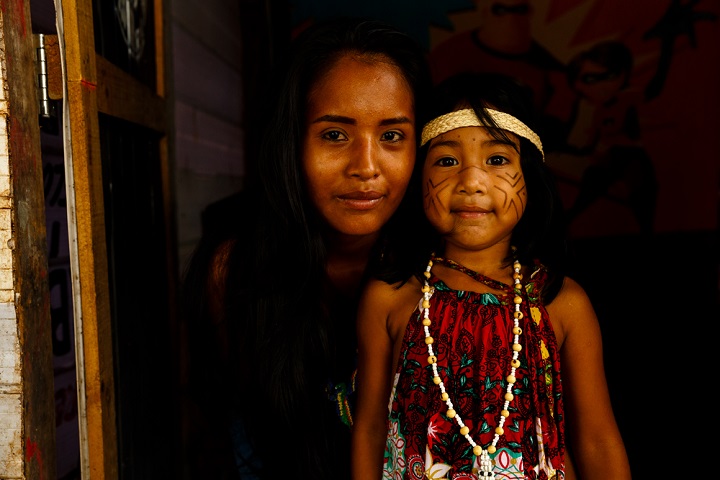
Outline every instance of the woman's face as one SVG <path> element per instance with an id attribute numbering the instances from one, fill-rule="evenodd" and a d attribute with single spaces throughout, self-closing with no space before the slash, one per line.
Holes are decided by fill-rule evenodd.
<path id="1" fill-rule="evenodd" d="M 463 250 L 485 249 L 491 246 L 509 242 L 514 229 L 524 212 L 527 201 L 527 191 L 520 160 L 519 142 L 514 134 L 507 132 L 514 144 L 497 140 L 483 127 L 464 127 L 449 131 L 431 140 L 423 167 L 424 203 L 425 212 L 430 222 L 446 241 L 447 248 L 457 248 Z"/>
<path id="2" fill-rule="evenodd" d="M 407 188 L 414 165 L 416 149 L 414 105 L 412 92 L 398 67 L 388 62 L 345 55 L 314 86 L 309 95 L 303 145 L 302 164 L 310 198 L 322 217 L 333 230 L 346 235 L 365 235 L 377 233 L 397 209 Z"/>

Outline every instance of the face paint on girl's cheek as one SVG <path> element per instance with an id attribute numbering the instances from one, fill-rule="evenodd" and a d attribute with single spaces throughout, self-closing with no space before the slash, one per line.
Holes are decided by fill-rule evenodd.
<path id="1" fill-rule="evenodd" d="M 501 181 L 494 187 L 504 193 L 504 200 L 501 206 L 505 212 L 514 211 L 517 219 L 520 219 L 524 211 L 527 200 L 527 191 L 523 173 L 519 171 L 514 174 L 506 174 L 496 177 Z"/>
<path id="2" fill-rule="evenodd" d="M 439 197 L 439 193 L 447 187 L 446 183 L 447 179 L 441 179 L 437 185 L 431 177 L 425 182 L 424 197 L 424 207 L 427 212 L 433 211 L 440 213 L 448 210 Z"/>

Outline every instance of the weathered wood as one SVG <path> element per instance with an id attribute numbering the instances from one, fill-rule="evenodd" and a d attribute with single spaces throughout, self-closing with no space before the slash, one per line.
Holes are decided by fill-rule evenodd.
<path id="1" fill-rule="evenodd" d="M 98 55 L 96 59 L 98 84 L 97 95 L 97 101 L 98 111 L 164 133 L 166 128 L 164 99 L 158 96 L 148 87 L 115 65 Z"/>
<path id="2" fill-rule="evenodd" d="M 98 111 L 154 130 L 164 134 L 167 125 L 165 115 L 165 101 L 159 94 L 101 56 L 97 55 L 95 60 L 97 69 L 97 103 Z M 44 43 L 46 51 L 48 70 L 48 89 L 49 97 L 54 100 L 61 99 L 63 94 L 63 84 L 59 43 L 56 35 L 46 35 Z M 164 80 L 157 83 L 158 92 L 164 92 Z M 165 71 L 159 67 L 159 74 Z"/>
<path id="3" fill-rule="evenodd" d="M 48 72 L 48 95 L 50 99 L 59 100 L 63 98 L 63 82 L 59 40 L 57 35 L 46 35 L 44 37 L 44 46 L 46 54 Z"/>
<path id="4" fill-rule="evenodd" d="M 175 219 L 175 186 L 171 165 L 169 144 L 175 139 L 171 128 L 172 122 L 167 116 L 168 108 L 166 94 L 167 71 L 166 46 L 168 34 L 165 16 L 167 7 L 164 0 L 154 0 L 154 17 L 156 84 L 156 95 L 163 100 L 162 108 L 165 113 L 164 135 L 159 141 L 164 211 L 164 222 L 166 230 L 166 257 L 168 281 L 168 306 L 172 329 L 169 334 L 172 336 L 171 343 L 175 349 L 176 357 L 180 363 L 180 342 L 181 334 L 177 327 L 177 303 L 179 283 L 177 256 L 177 225 Z"/>
<path id="5" fill-rule="evenodd" d="M 13 311 L 16 319 L 17 351 L 3 353 L 3 358 L 7 358 L 19 351 L 20 384 L 5 385 L 8 400 L 17 393 L 19 411 L 22 416 L 19 451 L 11 453 L 13 457 L 5 460 L 21 467 L 25 479 L 54 479 L 56 470 L 55 453 L 54 400 L 50 304 L 47 257 L 42 160 L 40 145 L 39 108 L 37 99 L 36 54 L 31 28 L 29 0 L 14 2 L 2 0 L 1 5 L 2 23 L 2 55 L 5 73 L 3 120 L 3 137 L 7 136 L 7 170 L 3 176 L 3 214 L 0 220 L 0 256 L 4 257 L 1 288 L 6 293 L 14 291 L 14 296 L 4 295 L 2 301 L 2 322 L 12 335 Z M 11 408 L 8 414 L 12 416 L 19 412 Z M 5 408 L 0 408 L 0 414 L 5 413 Z M 12 258 L 10 265 L 7 261 L 8 256 Z"/>
<path id="6" fill-rule="evenodd" d="M 155 51 L 156 83 L 156 94 L 164 98 L 166 95 L 166 74 L 165 41 L 167 34 L 165 27 L 165 11 L 164 0 L 154 0 L 153 4 L 154 12 L 154 17 Z"/>
<path id="7" fill-rule="evenodd" d="M 99 143 L 97 76 L 92 17 L 92 4 L 90 0 L 65 0 L 62 4 L 66 69 L 67 101 L 71 135 L 70 152 L 66 152 L 66 159 L 72 162 L 75 225 L 77 242 L 75 253 L 71 246 L 71 255 L 77 254 L 80 302 L 75 307 L 76 334 L 82 338 L 81 360 L 77 368 L 82 370 L 80 395 L 84 394 L 85 416 L 85 433 L 87 444 L 85 463 L 91 480 L 110 480 L 118 478 L 116 421 L 112 339 L 108 278 L 107 252 L 102 183 L 102 167 Z"/>

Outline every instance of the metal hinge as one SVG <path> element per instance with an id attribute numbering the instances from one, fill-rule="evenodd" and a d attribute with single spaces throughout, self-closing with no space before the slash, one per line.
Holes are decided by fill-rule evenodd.
<path id="1" fill-rule="evenodd" d="M 39 104 L 39 113 L 41 118 L 51 118 L 51 110 L 48 83 L 48 70 L 46 50 L 44 42 L 45 38 L 45 34 L 37 34 L 38 40 L 36 49 L 38 72 Z"/>
<path id="2" fill-rule="evenodd" d="M 61 100 L 63 95 L 62 72 L 60 61 L 60 53 L 57 35 L 38 34 L 34 36 L 34 42 L 36 50 L 36 58 L 38 86 L 39 116 L 41 120 L 45 119 L 49 119 L 55 116 L 56 106 L 54 100 Z"/>

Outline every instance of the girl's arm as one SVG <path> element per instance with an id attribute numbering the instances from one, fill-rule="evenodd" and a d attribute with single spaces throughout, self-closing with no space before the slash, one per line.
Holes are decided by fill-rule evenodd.
<path id="1" fill-rule="evenodd" d="M 352 468 L 353 478 L 357 480 L 370 480 L 382 478 L 383 460 L 387 430 L 388 407 L 391 385 L 392 351 L 393 347 L 388 331 L 388 317 L 392 307 L 392 298 L 396 292 L 392 286 L 377 280 L 370 280 L 364 292 L 359 306 L 357 322 L 358 346 L 357 400 L 354 417 L 352 436 Z"/>
<path id="2" fill-rule="evenodd" d="M 604 479 L 629 480 L 631 476 L 627 455 L 612 408 L 604 369 L 601 333 L 597 317 L 589 298 L 581 286 L 571 279 L 566 278 L 560 293 L 547 308 L 551 321 L 561 332 L 562 343 L 560 348 L 567 440 L 572 456 L 572 462 L 579 478 L 583 480 Z"/>

